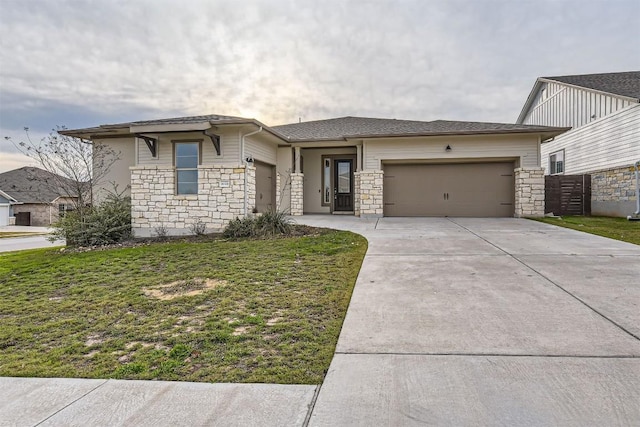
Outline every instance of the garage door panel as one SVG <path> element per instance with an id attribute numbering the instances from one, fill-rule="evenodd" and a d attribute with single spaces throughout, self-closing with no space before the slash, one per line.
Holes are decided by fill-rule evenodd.
<path id="1" fill-rule="evenodd" d="M 514 186 L 513 163 L 473 163 L 471 164 L 447 164 L 429 165 L 421 164 L 403 165 L 397 164 L 385 165 L 384 188 L 384 216 L 462 216 L 501 217 L 512 216 L 514 211 Z"/>

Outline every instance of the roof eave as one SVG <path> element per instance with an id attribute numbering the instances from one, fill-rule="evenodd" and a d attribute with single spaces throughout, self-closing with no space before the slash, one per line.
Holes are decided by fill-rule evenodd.
<path id="1" fill-rule="evenodd" d="M 548 77 L 542 77 L 538 79 L 548 83 L 552 83 L 561 84 L 570 87 L 576 88 L 595 93 L 610 96 L 616 97 L 621 99 L 630 101 L 635 102 L 640 102 L 640 99 L 624 95 L 616 94 L 611 92 L 603 91 L 595 89 L 564 82 L 556 80 L 552 78 Z"/>
<path id="2" fill-rule="evenodd" d="M 534 99 L 535 99 L 535 94 L 537 94 L 542 83 L 541 78 L 537 78 L 535 83 L 531 90 L 523 107 L 516 121 L 517 124 L 522 124 L 527 112 L 528 112 Z"/>
<path id="3" fill-rule="evenodd" d="M 542 128 L 521 129 L 485 130 L 455 131 L 430 132 L 395 134 L 374 134 L 352 135 L 339 138 L 298 139 L 290 139 L 290 142 L 295 143 L 318 142 L 337 142 L 359 139 L 403 138 L 427 137 L 438 136 L 458 136 L 481 135 L 519 134 L 531 134 L 550 135 L 546 137 L 548 138 L 559 135 L 571 129 L 570 127 L 540 127 Z"/>

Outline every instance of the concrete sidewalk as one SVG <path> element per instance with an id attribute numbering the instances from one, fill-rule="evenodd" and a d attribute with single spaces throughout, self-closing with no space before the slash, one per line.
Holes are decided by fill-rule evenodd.
<path id="1" fill-rule="evenodd" d="M 492 425 L 527 426 L 552 425 L 575 426 L 640 425 L 640 247 L 527 220 L 509 219 L 389 218 L 371 219 L 327 215 L 296 218 L 298 223 L 356 231 L 368 238 L 369 246 L 354 292 L 331 366 L 322 386 L 239 384 L 205 384 L 140 381 L 0 378 L 0 426 L 68 425 L 72 426 L 133 425 L 152 426 L 201 425 L 249 426 L 256 425 L 369 426 L 440 425 L 463 426 Z"/>
<path id="2" fill-rule="evenodd" d="M 527 220 L 511 219 L 385 218 L 366 224 L 348 219 L 335 220 L 328 217 L 304 217 L 298 222 L 352 229 L 368 237 L 369 249 L 360 273 L 333 360 L 313 410 L 310 426 L 360 425 L 440 425 L 463 426 L 492 425 L 561 425 L 565 426 L 640 425 L 640 247 Z"/>
<path id="3" fill-rule="evenodd" d="M 303 425 L 317 387 L 304 385 L 242 384 L 212 384 L 151 381 L 21 378 L 0 378 L 0 426 L 149 426 L 298 426 Z"/>

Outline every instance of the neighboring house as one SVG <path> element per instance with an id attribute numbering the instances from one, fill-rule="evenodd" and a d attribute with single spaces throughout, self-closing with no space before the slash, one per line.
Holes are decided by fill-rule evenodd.
<path id="1" fill-rule="evenodd" d="M 10 218 L 15 218 L 15 225 L 48 226 L 57 221 L 61 212 L 71 210 L 77 198 L 68 196 L 58 185 L 61 181 L 67 179 L 41 169 L 33 167 L 23 167 L 0 174 L 0 214 L 2 214 L 3 194 L 9 196 L 12 201 L 10 205 Z"/>
<path id="2" fill-rule="evenodd" d="M 66 135 L 91 140 L 95 144 L 107 144 L 121 155 L 116 168 L 105 179 L 123 188 L 130 186 L 133 228 L 137 236 L 148 236 L 163 228 L 172 234 L 186 234 L 193 223 L 201 221 L 212 231 L 220 231 L 234 217 L 275 209 L 298 215 L 310 213 L 349 214 L 364 217 L 399 216 L 461 216 L 504 217 L 541 216 L 544 212 L 544 182 L 539 156 L 540 142 L 563 133 L 567 128 L 487 123 L 440 121 L 429 122 L 349 117 L 269 127 L 253 119 L 213 115 L 104 125 L 93 128 L 60 131 Z"/>
<path id="3" fill-rule="evenodd" d="M 634 163 L 640 160 L 640 71 L 538 78 L 517 120 L 517 124 L 571 127 L 572 130 L 543 143 L 541 147 L 541 161 L 546 174 L 565 174 L 569 175 L 590 174 L 592 186 L 591 212 L 595 215 L 626 216 L 635 211 Z"/>
<path id="4" fill-rule="evenodd" d="M 9 225 L 13 225 L 15 221 L 15 217 L 13 215 L 13 206 L 18 203 L 17 200 L 12 197 L 4 192 L 0 190 L 0 227 Z"/>

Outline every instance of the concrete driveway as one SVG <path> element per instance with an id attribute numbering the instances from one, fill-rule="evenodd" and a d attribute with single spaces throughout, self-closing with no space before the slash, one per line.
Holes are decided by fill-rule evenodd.
<path id="1" fill-rule="evenodd" d="M 393 218 L 367 220 L 316 216 L 299 219 L 298 223 L 352 229 L 368 238 L 369 249 L 357 282 L 332 363 L 313 410 L 310 425 L 549 425 L 577 426 L 640 425 L 640 247 L 527 220 L 511 219 Z"/>

